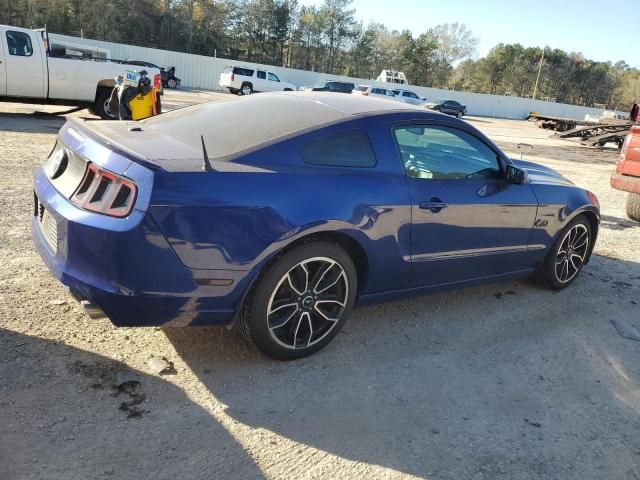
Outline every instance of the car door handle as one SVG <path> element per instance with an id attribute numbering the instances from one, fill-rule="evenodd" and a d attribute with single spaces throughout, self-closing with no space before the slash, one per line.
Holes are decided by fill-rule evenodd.
<path id="1" fill-rule="evenodd" d="M 448 206 L 448 204 L 441 201 L 438 197 L 433 197 L 430 201 L 426 202 L 419 202 L 419 208 L 422 209 L 429 210 L 433 213 L 437 213 Z"/>

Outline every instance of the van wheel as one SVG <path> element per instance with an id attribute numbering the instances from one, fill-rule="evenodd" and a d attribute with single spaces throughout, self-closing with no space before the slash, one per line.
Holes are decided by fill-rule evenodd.
<path id="1" fill-rule="evenodd" d="M 628 217 L 633 220 L 640 222 L 640 194 L 634 193 L 629 193 L 627 198 L 626 205 L 626 212 Z"/>
<path id="2" fill-rule="evenodd" d="M 118 118 L 115 113 L 110 112 L 109 107 L 109 101 L 111 96 L 112 88 L 101 87 L 98 91 L 93 109 L 96 115 L 105 120 L 115 120 Z"/>
<path id="3" fill-rule="evenodd" d="M 241 87 L 240 91 L 240 95 L 247 96 L 245 95 L 249 95 L 253 93 L 252 85 L 249 83 L 244 83 Z"/>

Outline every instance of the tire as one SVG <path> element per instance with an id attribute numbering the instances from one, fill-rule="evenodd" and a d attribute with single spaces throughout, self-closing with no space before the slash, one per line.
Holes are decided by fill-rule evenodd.
<path id="1" fill-rule="evenodd" d="M 167 80 L 167 87 L 171 89 L 176 89 L 177 87 L 177 82 L 175 79 L 171 78 Z"/>
<path id="2" fill-rule="evenodd" d="M 462 112 L 457 112 L 456 114 L 456 118 L 461 118 L 462 116 Z"/>
<path id="3" fill-rule="evenodd" d="M 580 215 L 570 222 L 558 235 L 545 260 L 537 273 L 537 281 L 546 288 L 554 290 L 559 290 L 567 287 L 574 281 L 589 258 L 591 252 L 593 239 L 591 224 L 584 215 Z M 583 243 L 583 238 L 586 233 L 586 243 Z"/>
<path id="4" fill-rule="evenodd" d="M 640 222 L 640 194 L 636 193 L 629 193 L 627 197 L 626 206 L 626 212 L 628 217 L 633 220 Z"/>
<path id="5" fill-rule="evenodd" d="M 287 92 L 294 91 L 290 88 L 285 88 L 284 91 Z"/>
<path id="6" fill-rule="evenodd" d="M 115 115 L 111 114 L 108 105 L 112 90 L 111 88 L 101 87 L 98 91 L 93 109 L 93 110 L 101 119 L 106 120 L 115 120 L 119 118 Z"/>
<path id="7" fill-rule="evenodd" d="M 245 337 L 263 354 L 278 360 L 290 360 L 311 355 L 328 344 L 344 325 L 355 303 L 357 288 L 357 276 L 354 264 L 349 255 L 337 244 L 326 242 L 312 242 L 300 246 L 286 253 L 266 270 L 246 300 L 239 318 L 239 325 Z"/>
<path id="8" fill-rule="evenodd" d="M 243 95 L 244 96 L 249 95 L 253 93 L 253 89 L 251 84 L 249 83 L 243 83 L 239 92 L 239 95 Z"/>

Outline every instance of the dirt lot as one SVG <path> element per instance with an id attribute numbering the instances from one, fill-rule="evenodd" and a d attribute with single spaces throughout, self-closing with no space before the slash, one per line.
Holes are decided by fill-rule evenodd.
<path id="1" fill-rule="evenodd" d="M 622 338 L 609 320 L 620 319 L 640 329 L 640 225 L 624 218 L 624 194 L 610 189 L 607 181 L 617 159 L 617 152 L 588 149 L 566 141 L 555 140 L 529 122 L 482 119 L 469 120 L 514 155 L 519 141 L 536 145 L 529 159 L 551 166 L 597 194 L 602 204 L 603 222 L 594 257 L 572 287 L 555 295 L 522 280 L 356 310 L 343 332 L 323 352 L 305 360 L 288 363 L 273 362 L 251 351 L 239 336 L 223 329 L 115 329 L 107 320 L 90 320 L 49 274 L 31 245 L 32 172 L 48 155 L 62 120 L 30 114 L 46 107 L 0 104 L 0 477 L 4 479 L 174 479 L 289 478 L 564 479 L 640 479 L 640 342 Z M 218 97 L 204 92 L 167 94 L 164 105 L 174 107 Z M 169 374 L 156 375 L 147 364 L 152 357 L 166 357 L 175 367 Z M 118 390 L 113 385 L 123 375 L 134 375 L 139 383 L 126 383 Z"/>

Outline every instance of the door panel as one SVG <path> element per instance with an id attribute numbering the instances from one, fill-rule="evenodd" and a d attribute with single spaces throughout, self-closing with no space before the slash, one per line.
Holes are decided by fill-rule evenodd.
<path id="1" fill-rule="evenodd" d="M 41 98 L 45 96 L 44 87 L 45 89 L 44 64 L 40 45 L 35 32 L 28 33 L 6 29 L 3 37 L 5 61 L 6 95 L 11 96 Z"/>
<path id="2" fill-rule="evenodd" d="M 266 77 L 266 71 L 257 70 L 256 75 L 254 89 L 255 91 L 262 92 L 268 91 L 268 87 Z"/>
<path id="3" fill-rule="evenodd" d="M 511 185 L 500 179 L 442 180 L 428 180 L 409 178 L 412 204 L 412 286 L 437 285 L 508 273 L 529 268 L 526 248 L 536 215 L 537 202 L 530 185 Z"/>
<path id="4" fill-rule="evenodd" d="M 530 185 L 512 185 L 503 180 L 503 165 L 498 153 L 481 138 L 470 132 L 448 126 L 434 125 L 410 125 L 393 129 L 406 172 L 412 206 L 412 232 L 411 236 L 412 286 L 432 286 L 509 273 L 530 268 L 526 249 L 537 211 L 537 200 Z"/>
<path id="5" fill-rule="evenodd" d="M 274 74 L 270 72 L 267 72 L 267 77 L 268 91 L 280 91 L 283 89 L 280 82 L 278 77 Z"/>
<path id="6" fill-rule="evenodd" d="M 0 35 L 0 96 L 6 95 L 6 72 L 5 67 L 6 69 L 5 56 L 5 48 L 4 46 L 3 35 Z"/>

